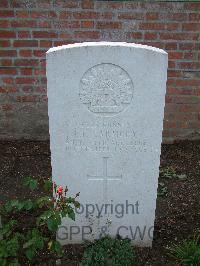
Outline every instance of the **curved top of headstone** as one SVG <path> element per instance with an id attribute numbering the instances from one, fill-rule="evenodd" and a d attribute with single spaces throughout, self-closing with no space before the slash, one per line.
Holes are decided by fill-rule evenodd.
<path id="1" fill-rule="evenodd" d="M 161 49 L 154 47 L 140 44 L 123 42 L 85 42 L 81 43 L 77 43 L 65 45 L 54 47 L 50 48 L 47 52 L 47 54 L 53 52 L 61 51 L 61 50 L 78 48 L 83 47 L 100 47 L 98 46 L 105 47 L 123 47 L 132 48 L 149 50 L 149 51 L 161 53 L 167 55 L 167 51 L 166 53 L 163 49 Z"/>

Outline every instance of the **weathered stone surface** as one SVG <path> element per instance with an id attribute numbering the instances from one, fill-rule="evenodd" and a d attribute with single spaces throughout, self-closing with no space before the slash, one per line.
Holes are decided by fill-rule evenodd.
<path id="1" fill-rule="evenodd" d="M 145 246 L 151 246 L 154 221 L 159 170 L 160 150 L 161 145 L 167 68 L 167 53 L 160 49 L 136 44 L 99 42 L 101 43 L 90 43 L 76 44 L 52 48 L 47 53 L 48 104 L 53 178 L 58 184 L 69 187 L 70 193 L 74 194 L 80 191 L 80 199 L 81 207 L 77 212 L 81 213 L 76 215 L 76 221 L 72 222 L 67 219 L 57 234 L 62 243 L 79 243 L 86 239 L 92 240 L 106 233 L 113 235 L 119 234 L 125 237 L 131 238 L 134 244 Z"/>

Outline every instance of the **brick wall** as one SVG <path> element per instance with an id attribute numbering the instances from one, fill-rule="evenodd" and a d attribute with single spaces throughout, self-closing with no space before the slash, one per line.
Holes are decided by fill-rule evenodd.
<path id="1" fill-rule="evenodd" d="M 170 142 L 174 140 L 200 138 L 200 132 L 200 29 L 200 3 L 184 2 L 157 2 L 151 3 L 127 1 L 99 1 L 39 0 L 0 0 L 0 72 L 1 76 L 0 91 L 0 138 L 20 138 L 43 139 L 48 138 L 48 124 L 45 67 L 45 53 L 50 47 L 74 42 L 93 41 L 125 41 L 145 44 L 165 49 L 169 54 L 169 63 L 165 115 L 163 137 L 164 142 Z"/>

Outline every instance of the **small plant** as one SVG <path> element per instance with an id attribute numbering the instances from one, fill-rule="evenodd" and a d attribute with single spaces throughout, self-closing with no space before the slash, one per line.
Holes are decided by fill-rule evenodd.
<path id="1" fill-rule="evenodd" d="M 134 265 L 134 257 L 135 257 L 133 248 L 129 239 L 124 239 L 118 238 L 114 239 L 109 236 L 105 236 L 87 247 L 84 253 L 81 266 L 129 266 Z"/>
<path id="2" fill-rule="evenodd" d="M 157 193 L 158 197 L 166 197 L 168 193 L 168 189 L 167 188 L 163 182 L 159 182 L 158 185 L 158 192 Z"/>
<path id="3" fill-rule="evenodd" d="M 194 237 L 192 238 L 194 239 L 189 240 L 185 240 L 182 244 L 178 245 L 175 245 L 172 249 L 171 247 L 171 251 L 174 257 L 178 258 L 182 264 L 182 265 L 187 266 L 199 266 L 200 264 L 200 237 L 198 236 Z"/>
<path id="4" fill-rule="evenodd" d="M 187 176 L 184 174 L 177 174 L 175 170 L 171 167 L 163 167 L 165 168 L 160 168 L 160 170 L 159 177 L 165 179 L 174 179 L 172 178 L 179 179 L 186 179 Z"/>
<path id="5" fill-rule="evenodd" d="M 8 266 L 31 265 L 36 262 L 36 259 L 40 257 L 40 254 L 46 254 L 47 256 L 53 254 L 61 254 L 62 252 L 60 244 L 56 240 L 56 232 L 61 224 L 61 220 L 64 216 L 74 220 L 75 216 L 74 207 L 79 207 L 79 202 L 75 199 L 79 196 L 79 192 L 75 197 L 67 197 L 67 187 L 64 189 L 49 180 L 42 180 L 40 184 L 46 192 L 46 194 L 52 194 L 52 186 L 54 189 L 54 196 L 44 196 L 34 200 L 29 199 L 21 201 L 16 199 L 8 201 L 4 204 L 0 205 L 0 214 L 2 221 L 2 227 L 0 230 L 0 235 L 2 239 L 0 242 L 0 266 Z M 28 177 L 24 182 L 25 186 L 32 190 L 37 189 L 39 184 L 38 181 Z"/>

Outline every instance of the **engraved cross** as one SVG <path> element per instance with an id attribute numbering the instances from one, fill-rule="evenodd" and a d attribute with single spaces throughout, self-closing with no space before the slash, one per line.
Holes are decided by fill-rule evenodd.
<path id="1" fill-rule="evenodd" d="M 108 173 L 108 161 L 109 157 L 104 157 L 102 158 L 103 160 L 103 175 L 101 176 L 89 175 L 88 173 L 88 176 L 87 174 L 88 180 L 99 181 L 103 181 L 103 185 L 104 199 L 107 200 L 107 195 L 108 181 L 119 180 L 123 179 L 122 178 L 122 175 L 116 176 L 109 176 Z"/>

